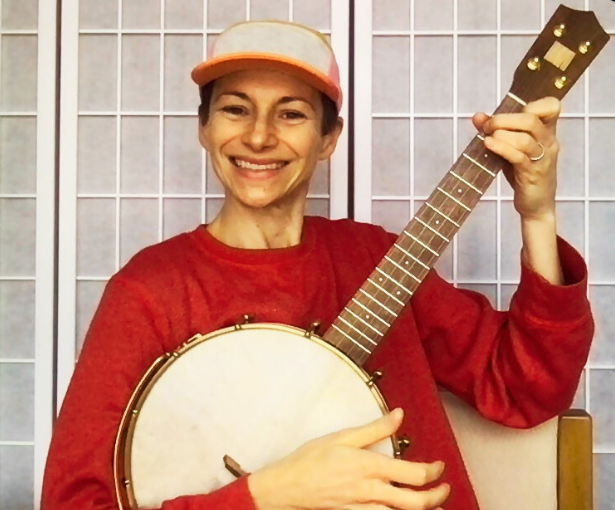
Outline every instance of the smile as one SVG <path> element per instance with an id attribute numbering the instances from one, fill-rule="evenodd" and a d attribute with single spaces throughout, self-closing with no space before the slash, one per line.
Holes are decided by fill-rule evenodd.
<path id="1" fill-rule="evenodd" d="M 241 168 L 255 171 L 276 170 L 280 169 L 288 165 L 290 163 L 287 161 L 276 161 L 264 163 L 259 164 L 235 157 L 229 157 L 230 160 L 234 166 Z"/>

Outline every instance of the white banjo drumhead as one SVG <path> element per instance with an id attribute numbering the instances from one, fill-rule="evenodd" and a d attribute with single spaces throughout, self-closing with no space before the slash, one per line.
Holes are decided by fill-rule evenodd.
<path id="1" fill-rule="evenodd" d="M 318 338 L 305 338 L 303 330 L 279 325 L 248 325 L 240 329 L 214 334 L 191 346 L 169 365 L 145 394 L 145 399 L 138 403 L 131 445 L 126 453 L 128 486 L 138 507 L 158 507 L 163 501 L 183 495 L 206 494 L 231 482 L 236 478 L 225 467 L 223 457 L 228 454 L 244 471 L 252 472 L 287 455 L 309 440 L 344 428 L 361 425 L 380 417 L 386 412 L 386 406 L 377 389 L 368 385 L 365 373 L 338 351 Z M 371 448 L 389 456 L 394 456 L 393 440 L 386 439 Z"/>

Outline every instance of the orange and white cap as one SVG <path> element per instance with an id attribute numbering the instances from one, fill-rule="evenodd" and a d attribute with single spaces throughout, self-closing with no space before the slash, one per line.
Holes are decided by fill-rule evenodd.
<path id="1" fill-rule="evenodd" d="M 322 92 L 334 101 L 339 112 L 342 102 L 339 69 L 331 46 L 323 35 L 315 30 L 299 24 L 277 21 L 253 21 L 239 23 L 223 31 L 209 50 L 208 59 L 193 69 L 191 77 L 201 87 L 216 79 L 232 72 L 249 69 L 274 69 L 293 75 Z"/>

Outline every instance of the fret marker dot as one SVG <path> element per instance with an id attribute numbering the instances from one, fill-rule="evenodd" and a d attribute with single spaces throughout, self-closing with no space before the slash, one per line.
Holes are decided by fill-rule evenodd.
<path id="1" fill-rule="evenodd" d="M 365 317 L 366 319 L 370 319 L 370 315 L 368 314 L 366 314 Z"/>
<path id="2" fill-rule="evenodd" d="M 405 261 L 405 265 L 408 265 L 409 263 L 409 261 Z"/>
<path id="3" fill-rule="evenodd" d="M 383 279 L 381 276 L 379 279 L 379 282 L 382 282 L 383 280 Z"/>
<path id="4" fill-rule="evenodd" d="M 462 193 L 462 189 L 460 189 L 462 188 L 458 189 L 458 193 L 462 194 L 460 193 Z"/>
<path id="5" fill-rule="evenodd" d="M 484 158 L 488 158 L 488 154 L 484 154 Z"/>
<path id="6" fill-rule="evenodd" d="M 399 295 L 402 293 L 399 291 L 397 291 L 396 294 Z"/>
<path id="7" fill-rule="evenodd" d="M 438 225 L 440 224 L 440 220 L 436 220 L 435 222 L 437 226 Z"/>

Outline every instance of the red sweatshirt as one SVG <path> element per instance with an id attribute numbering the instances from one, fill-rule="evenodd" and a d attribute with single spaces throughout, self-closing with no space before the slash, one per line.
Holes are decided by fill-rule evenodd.
<path id="1" fill-rule="evenodd" d="M 381 259 L 396 237 L 377 227 L 348 220 L 332 221 L 323 218 L 307 217 L 300 246 L 283 249 L 245 250 L 228 247 L 212 237 L 203 226 L 142 251 L 109 281 L 88 333 L 57 422 L 47 462 L 42 499 L 43 510 L 94 510 L 117 509 L 112 468 L 114 440 L 127 402 L 142 374 L 159 355 L 173 350 L 196 333 L 204 334 L 233 324 L 247 312 L 259 322 L 276 322 L 307 328 L 313 320 L 320 320 L 324 332 Z M 416 461 L 444 460 L 448 466 L 442 480 L 452 485 L 446 510 L 466 510 L 478 508 L 458 448 L 437 394 L 437 384 L 458 395 L 490 419 L 515 427 L 531 427 L 560 413 L 569 407 L 589 351 L 594 326 L 586 296 L 587 276 L 583 260 L 567 243 L 558 241 L 566 285 L 555 287 L 523 265 L 521 281 L 508 312 L 496 312 L 482 295 L 452 287 L 432 271 L 365 366 L 367 370 L 382 369 L 386 376 L 378 383 L 390 407 L 402 406 L 406 412 L 400 432 L 413 440 L 404 457 Z M 163 510 L 255 510 L 245 477 L 208 495 L 185 496 L 163 503 Z"/>

